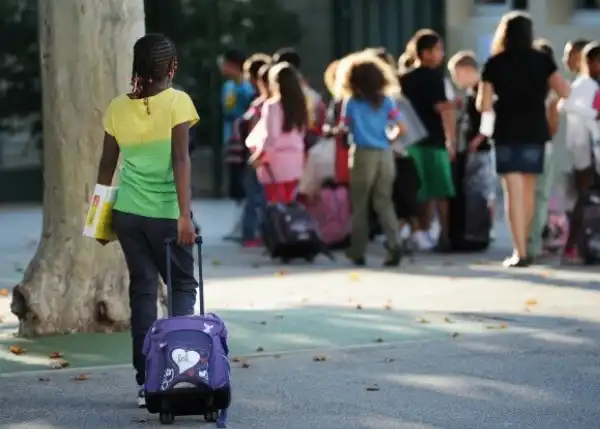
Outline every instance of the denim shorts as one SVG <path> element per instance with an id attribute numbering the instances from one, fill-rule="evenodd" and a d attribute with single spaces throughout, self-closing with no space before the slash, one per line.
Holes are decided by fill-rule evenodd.
<path id="1" fill-rule="evenodd" d="M 542 174 L 544 169 L 544 163 L 545 143 L 531 143 L 511 142 L 507 144 L 503 142 L 496 142 L 495 147 L 496 170 L 499 175 L 503 175 L 511 173 L 536 174 L 537 175 Z"/>

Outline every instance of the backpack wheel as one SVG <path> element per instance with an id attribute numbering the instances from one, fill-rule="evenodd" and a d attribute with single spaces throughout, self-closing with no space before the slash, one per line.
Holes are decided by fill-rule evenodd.
<path id="1" fill-rule="evenodd" d="M 165 412 L 161 412 L 159 416 L 160 423 L 166 425 L 170 425 L 174 423 L 174 417 L 173 413 L 167 411 Z"/>
<path id="2" fill-rule="evenodd" d="M 217 422 L 219 416 L 219 412 L 217 411 L 209 411 L 211 412 L 206 412 L 204 416 L 205 421 L 210 422 Z"/>

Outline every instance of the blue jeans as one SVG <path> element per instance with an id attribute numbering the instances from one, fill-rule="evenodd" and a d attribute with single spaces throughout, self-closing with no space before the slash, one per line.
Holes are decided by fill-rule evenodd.
<path id="1" fill-rule="evenodd" d="M 126 260 L 130 279 L 129 292 L 131 315 L 131 330 L 133 346 L 133 364 L 136 371 L 136 382 L 141 386 L 145 379 L 145 358 L 142 351 L 145 335 L 157 318 L 157 307 L 159 275 L 166 281 L 166 254 L 165 239 L 177 236 L 177 220 L 152 218 L 117 211 L 113 211 L 113 225 Z M 194 264 L 193 247 L 174 245 L 171 254 L 171 268 L 172 284 L 170 288 L 173 316 L 193 315 L 196 300 L 198 284 L 194 276 Z"/>
<path id="2" fill-rule="evenodd" d="M 244 186 L 246 197 L 245 203 L 242 216 L 242 240 L 244 241 L 256 239 L 256 234 L 258 230 L 266 204 L 263 186 L 259 182 L 254 168 L 248 167 L 244 175 Z"/>

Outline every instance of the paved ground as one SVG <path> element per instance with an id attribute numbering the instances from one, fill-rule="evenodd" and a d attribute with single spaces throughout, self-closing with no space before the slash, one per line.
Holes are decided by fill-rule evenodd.
<path id="1" fill-rule="evenodd" d="M 322 259 L 315 265 L 298 264 L 283 268 L 273 264 L 256 251 L 239 251 L 219 240 L 229 222 L 222 214 L 229 212 L 225 203 L 201 203 L 196 210 L 204 227 L 208 308 L 219 310 L 231 327 L 233 355 L 254 354 L 247 369 L 235 367 L 233 377 L 235 389 L 231 428 L 265 429 L 352 428 L 394 429 L 415 428 L 599 428 L 600 415 L 597 404 L 600 399 L 598 352 L 600 348 L 600 277 L 597 269 L 564 270 L 551 265 L 506 272 L 496 264 L 508 247 L 503 235 L 487 255 L 421 256 L 397 270 L 351 269 L 342 261 L 332 263 Z M 127 335 L 82 341 L 71 336 L 71 346 L 49 339 L 35 360 L 36 343 L 29 346 L 33 356 L 14 358 L 5 349 L 16 340 L 10 337 L 12 323 L 7 310 L 8 298 L 0 298 L 0 312 L 6 319 L 0 334 L 0 361 L 7 369 L 0 377 L 0 428 L 13 429 L 143 428 L 158 427 L 157 418 L 131 407 L 134 390 L 129 366 L 46 371 L 48 350 L 58 346 L 76 366 L 99 365 L 127 360 L 128 348 Z M 0 211 L 0 276 L 5 276 L 4 288 L 19 280 L 15 265 L 25 264 L 35 248 L 33 243 L 39 233 L 39 210 L 25 209 L 18 211 Z M 199 427 L 199 419 L 177 419 L 178 428 Z M 373 267 L 381 261 L 380 245 L 372 246 Z M 312 361 L 317 354 L 328 357 L 324 363 Z M 85 382 L 72 379 L 85 373 Z M 12 358 L 12 366 L 6 366 L 7 357 Z"/>

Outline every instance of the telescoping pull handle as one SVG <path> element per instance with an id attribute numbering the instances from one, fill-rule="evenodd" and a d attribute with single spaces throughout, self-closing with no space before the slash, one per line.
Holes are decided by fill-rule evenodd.
<path id="1" fill-rule="evenodd" d="M 172 246 L 177 243 L 177 237 L 170 237 L 165 239 L 166 255 L 166 278 L 165 280 L 167 288 L 167 308 L 169 317 L 173 317 L 172 290 Z M 199 234 L 195 239 L 198 251 L 198 274 L 199 298 L 200 314 L 205 315 L 205 307 L 202 260 L 202 238 Z"/>

